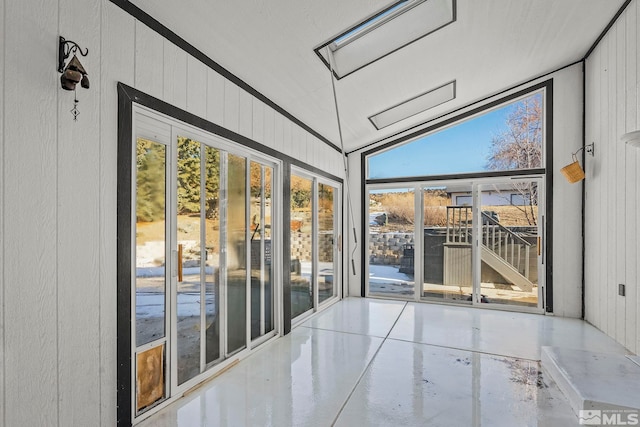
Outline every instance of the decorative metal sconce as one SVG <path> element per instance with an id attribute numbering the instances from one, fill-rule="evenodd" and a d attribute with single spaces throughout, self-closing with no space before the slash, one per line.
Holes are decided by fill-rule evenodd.
<path id="1" fill-rule="evenodd" d="M 79 53 L 83 56 L 88 56 L 88 49 L 83 50 L 77 43 L 65 39 L 60 35 L 59 40 L 58 65 L 58 72 L 62 74 L 60 79 L 62 88 L 66 90 L 72 90 L 75 92 L 76 86 L 79 82 L 82 88 L 88 89 L 90 85 L 87 73 L 77 57 L 75 53 Z M 77 108 L 78 100 L 74 92 L 74 106 L 71 112 L 74 117 L 74 121 L 77 121 L 77 116 L 80 114 Z M 65 61 L 73 52 L 73 58 L 65 65 Z"/>
<path id="2" fill-rule="evenodd" d="M 569 183 L 576 183 L 584 179 L 585 175 L 584 171 L 580 165 L 577 158 L 577 154 L 582 150 L 594 156 L 594 143 L 582 147 L 572 154 L 573 162 L 562 168 L 561 171 Z"/>

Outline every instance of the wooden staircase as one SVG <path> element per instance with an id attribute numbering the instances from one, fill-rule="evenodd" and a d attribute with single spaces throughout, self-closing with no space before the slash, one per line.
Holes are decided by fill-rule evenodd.
<path id="1" fill-rule="evenodd" d="M 494 218 L 482 211 L 481 216 L 482 222 L 480 231 L 481 235 L 481 258 L 484 263 L 499 274 L 510 283 L 516 286 L 525 292 L 531 292 L 534 285 L 529 279 L 529 262 L 531 244 L 515 233 L 502 225 Z M 470 251 L 472 242 L 472 212 L 470 206 L 447 206 L 447 225 L 445 246 L 458 249 L 467 247 Z"/>

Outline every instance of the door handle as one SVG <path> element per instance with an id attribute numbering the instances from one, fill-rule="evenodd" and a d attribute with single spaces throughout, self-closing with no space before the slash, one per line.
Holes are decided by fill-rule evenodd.
<path id="1" fill-rule="evenodd" d="M 541 256 L 541 238 L 539 235 L 537 238 L 537 242 L 538 256 Z"/>

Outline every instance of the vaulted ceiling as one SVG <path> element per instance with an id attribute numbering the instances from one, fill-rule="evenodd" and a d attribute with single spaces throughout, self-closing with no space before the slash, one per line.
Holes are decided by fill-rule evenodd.
<path id="1" fill-rule="evenodd" d="M 523 82 L 581 60 L 626 0 L 457 0 L 457 18 L 455 22 L 392 53 L 337 81 L 336 88 L 345 148 L 350 151 L 434 118 Z M 132 0 L 134 4 L 333 143 L 340 144 L 330 73 L 314 51 L 316 47 L 392 4 L 393 0 L 333 0 L 311 1 L 289 0 L 184 0 L 179 3 L 150 0 Z M 367 119 L 372 115 L 452 80 L 456 80 L 456 98 L 429 110 L 379 130 Z"/>

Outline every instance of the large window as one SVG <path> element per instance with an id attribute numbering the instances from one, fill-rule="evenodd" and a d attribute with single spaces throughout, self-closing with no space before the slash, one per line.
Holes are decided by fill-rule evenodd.
<path id="1" fill-rule="evenodd" d="M 367 157 L 367 179 L 437 176 L 470 173 L 534 170 L 544 167 L 544 147 L 543 92 L 537 92 L 520 99 L 515 100 L 489 111 L 485 111 L 463 121 L 455 123 L 444 129 L 437 129 L 427 134 L 416 137 L 410 141 Z"/>
<path id="2" fill-rule="evenodd" d="M 548 81 L 527 92 L 523 91 L 504 100 L 491 103 L 488 109 L 479 108 L 460 118 L 446 121 L 444 127 L 431 129 L 364 154 L 367 168 L 365 198 L 367 243 L 363 257 L 367 260 L 364 271 L 366 295 L 415 300 L 433 300 L 541 312 L 550 294 L 550 265 L 546 243 L 551 231 L 545 208 L 549 199 L 546 168 L 550 131 L 545 124 L 550 112 Z"/>

